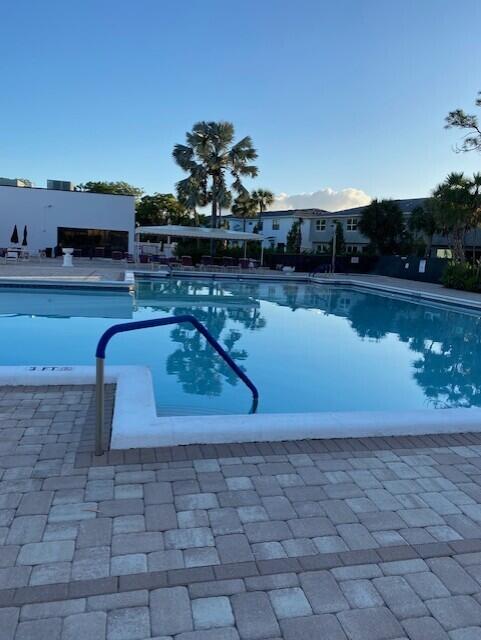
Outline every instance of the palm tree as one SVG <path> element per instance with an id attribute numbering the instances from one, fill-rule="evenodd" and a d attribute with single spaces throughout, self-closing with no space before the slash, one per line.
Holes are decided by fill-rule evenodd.
<path id="1" fill-rule="evenodd" d="M 251 197 L 249 193 L 239 195 L 234 201 L 232 205 L 231 210 L 234 215 L 243 219 L 243 231 L 246 232 L 246 218 L 253 218 L 255 215 L 257 210 L 257 206 L 255 202 Z"/>
<path id="2" fill-rule="evenodd" d="M 457 173 L 453 172 L 434 190 L 433 195 L 437 205 L 436 214 L 439 228 L 444 235 L 449 237 L 454 260 L 463 264 L 466 260 L 465 251 L 465 236 L 468 231 L 478 226 L 481 218 L 481 173 L 474 174 L 472 179 L 465 177 L 463 173 Z"/>
<path id="3" fill-rule="evenodd" d="M 219 211 L 228 200 L 227 193 L 231 191 L 227 180 L 231 179 L 231 187 L 239 194 L 246 191 L 241 179 L 246 176 L 255 177 L 259 170 L 251 162 L 257 158 L 257 152 L 253 146 L 251 138 L 247 136 L 235 143 L 234 139 L 235 133 L 233 124 L 226 122 L 209 122 L 203 121 L 195 124 L 190 132 L 186 133 L 186 144 L 178 144 L 174 147 L 173 156 L 177 164 L 193 178 L 201 186 L 211 205 L 211 228 L 217 228 L 218 223 Z M 211 244 L 212 250 L 215 245 Z"/>
<path id="4" fill-rule="evenodd" d="M 239 195 L 234 201 L 232 205 L 231 210 L 234 215 L 243 219 L 243 232 L 246 232 L 246 222 L 247 218 L 253 218 L 256 213 L 256 203 L 248 192 L 246 192 Z M 247 251 L 247 242 L 244 241 L 244 257 L 246 257 Z"/>
<path id="5" fill-rule="evenodd" d="M 198 180 L 191 174 L 189 177 L 177 182 L 176 186 L 178 199 L 192 215 L 196 226 L 199 226 L 199 216 L 197 210 L 198 207 L 205 207 L 208 203 L 208 196 L 205 187 L 205 183 Z"/>
<path id="6" fill-rule="evenodd" d="M 274 194 L 270 191 L 266 189 L 257 189 L 252 192 L 251 197 L 255 203 L 259 211 L 258 224 L 259 232 L 262 224 L 262 214 L 266 211 L 267 207 L 271 205 L 274 201 Z"/>

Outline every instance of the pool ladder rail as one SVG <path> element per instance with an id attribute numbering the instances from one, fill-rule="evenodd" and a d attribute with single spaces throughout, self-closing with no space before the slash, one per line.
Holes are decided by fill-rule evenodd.
<path id="1" fill-rule="evenodd" d="M 112 337 L 116 334 L 167 325 L 189 323 L 200 333 L 204 336 L 207 341 L 252 392 L 252 405 L 249 413 L 256 413 L 258 404 L 259 393 L 255 385 L 205 327 L 193 315 L 183 315 L 117 324 L 112 326 L 104 332 L 98 343 L 96 351 L 96 423 L 95 452 L 97 456 L 103 454 L 103 431 L 105 414 L 104 379 L 104 368 L 106 348 Z"/>

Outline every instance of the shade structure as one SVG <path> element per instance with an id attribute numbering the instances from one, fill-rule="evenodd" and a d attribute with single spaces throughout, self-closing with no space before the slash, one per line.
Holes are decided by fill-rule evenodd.
<path id="1" fill-rule="evenodd" d="M 28 236 L 27 227 L 25 224 L 23 234 L 22 246 L 27 246 L 28 242 Z"/>
<path id="2" fill-rule="evenodd" d="M 262 242 L 264 238 L 263 235 L 254 233 L 232 231 L 224 229 L 214 229 L 203 227 L 194 227 L 178 225 L 162 225 L 158 226 L 148 226 L 138 227 L 134 230 L 136 235 L 147 235 L 181 237 L 224 240 L 241 241 L 257 241 Z"/>
<path id="3" fill-rule="evenodd" d="M 17 244 L 19 243 L 19 239 L 18 234 L 17 227 L 15 224 L 13 231 L 10 241 L 13 244 Z"/>

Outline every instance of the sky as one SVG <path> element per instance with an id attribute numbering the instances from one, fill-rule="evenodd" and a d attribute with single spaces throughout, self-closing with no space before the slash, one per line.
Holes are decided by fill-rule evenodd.
<path id="1" fill-rule="evenodd" d="M 183 175 L 172 159 L 173 145 L 184 142 L 186 132 L 199 120 L 227 120 L 234 123 L 237 137 L 250 135 L 258 152 L 259 177 L 246 186 L 268 188 L 277 195 L 276 208 L 320 206 L 332 210 L 367 203 L 371 197 L 423 197 L 451 171 L 481 171 L 481 153 L 457 154 L 453 150 L 460 133 L 443 129 L 445 115 L 458 106 L 473 114 L 476 94 L 481 90 L 481 0 L 85 0 L 81 2 L 18 0 L 2 4 L 0 27 L 0 176 L 31 178 L 37 186 L 45 186 L 47 178 L 84 182 L 90 180 L 124 180 L 151 192 L 172 192 Z"/>

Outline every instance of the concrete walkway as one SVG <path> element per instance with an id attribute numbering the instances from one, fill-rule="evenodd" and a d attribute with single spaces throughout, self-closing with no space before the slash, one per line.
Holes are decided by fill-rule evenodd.
<path id="1" fill-rule="evenodd" d="M 0 389 L 0 631 L 1 640 L 71 640 L 75 639 L 144 640 L 148 638 L 186 640 L 304 640 L 473 639 L 481 637 L 481 434 L 361 440 L 315 441 L 134 450 L 110 453 L 98 460 L 88 453 L 93 418 L 92 387 L 5 387 Z"/>

